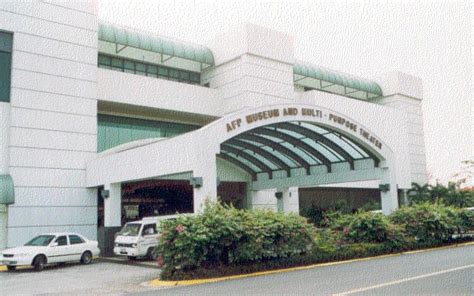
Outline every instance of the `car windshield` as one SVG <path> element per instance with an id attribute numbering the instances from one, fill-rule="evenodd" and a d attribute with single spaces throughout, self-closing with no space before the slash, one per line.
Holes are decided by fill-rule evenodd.
<path id="1" fill-rule="evenodd" d="M 25 244 L 25 246 L 47 246 L 53 240 L 55 236 L 53 235 L 41 235 L 34 238 Z"/>
<path id="2" fill-rule="evenodd" d="M 139 231 L 141 226 L 141 224 L 135 223 L 129 223 L 125 225 L 119 233 L 119 235 L 126 236 L 138 236 Z"/>

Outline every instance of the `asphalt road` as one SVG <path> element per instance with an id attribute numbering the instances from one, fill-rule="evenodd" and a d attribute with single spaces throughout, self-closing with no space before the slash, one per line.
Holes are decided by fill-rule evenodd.
<path id="1" fill-rule="evenodd" d="M 132 294 L 137 295 L 278 295 L 422 295 L 474 295 L 474 246 L 470 246 L 403 255 L 323 267 L 318 267 L 313 269 L 268 275 L 208 284 L 168 288 Z"/>

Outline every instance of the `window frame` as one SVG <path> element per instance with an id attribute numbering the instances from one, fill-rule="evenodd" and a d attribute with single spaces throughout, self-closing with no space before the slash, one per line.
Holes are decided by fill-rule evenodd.
<path id="1" fill-rule="evenodd" d="M 102 53 L 98 53 L 98 67 L 101 68 L 112 70 L 143 76 L 151 77 L 159 79 L 169 80 L 194 85 L 200 85 L 201 81 L 201 73 L 192 71 L 169 67 L 157 64 L 154 64 L 127 58 Z M 144 65 L 144 69 L 138 70 L 137 65 Z M 114 65 L 114 60 L 116 63 L 120 60 L 120 65 L 118 64 Z M 108 63 L 104 63 L 103 60 L 108 60 Z M 129 67 L 125 66 L 128 64 Z M 133 65 L 133 67 L 129 66 Z"/>

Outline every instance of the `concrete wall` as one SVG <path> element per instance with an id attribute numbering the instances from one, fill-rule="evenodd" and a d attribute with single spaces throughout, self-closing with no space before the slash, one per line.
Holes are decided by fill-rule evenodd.
<path id="1" fill-rule="evenodd" d="M 294 94 L 293 73 L 292 66 L 294 61 L 293 50 L 293 40 L 289 35 L 251 24 L 247 24 L 241 28 L 219 37 L 209 44 L 214 55 L 216 66 L 202 74 L 202 83 L 209 83 L 211 88 L 219 89 L 224 114 L 228 114 L 242 109 L 280 103 L 287 103 L 293 100 Z"/>
<path id="2" fill-rule="evenodd" d="M 406 132 L 407 140 L 403 143 L 407 146 L 409 162 L 409 171 L 410 181 L 423 184 L 428 182 L 428 176 L 426 164 L 426 152 L 424 138 L 423 119 L 422 110 L 423 88 L 422 80 L 416 77 L 400 72 L 391 72 L 378 79 L 380 85 L 384 91 L 384 97 L 379 99 L 374 100 L 374 102 L 396 110 L 405 116 L 400 119 L 404 121 L 394 125 L 396 127 L 406 125 Z"/>
<path id="3" fill-rule="evenodd" d="M 149 77 L 103 69 L 98 69 L 98 98 L 102 101 L 169 110 L 213 116 L 222 116 L 221 101 L 218 90 L 208 88 L 200 86 Z"/>
<path id="4" fill-rule="evenodd" d="M 32 1 L 24 2 L 2 1 L 0 5 L 0 29 L 13 33 L 13 50 L 11 96 L 10 159 L 10 170 L 15 186 L 16 200 L 14 205 L 9 206 L 8 221 L 8 246 L 15 246 L 23 243 L 34 235 L 44 232 L 59 231 L 76 231 L 92 239 L 96 239 L 96 190 L 85 189 L 85 163 L 96 156 L 97 26 L 97 3 L 90 1 Z"/>

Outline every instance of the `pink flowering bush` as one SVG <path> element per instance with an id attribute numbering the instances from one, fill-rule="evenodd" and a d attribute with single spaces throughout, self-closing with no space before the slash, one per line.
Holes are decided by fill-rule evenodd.
<path id="1" fill-rule="evenodd" d="M 162 232 L 157 250 L 162 259 L 162 276 L 168 277 L 178 270 L 191 270 L 202 266 L 225 265 L 236 263 L 256 262 L 264 260 L 283 258 L 304 254 L 311 251 L 314 243 L 315 228 L 302 217 L 296 214 L 289 214 L 277 213 L 267 210 L 256 210 L 252 211 L 240 210 L 217 203 L 208 203 L 201 214 L 194 216 L 182 216 L 174 220 L 163 221 L 160 226 Z"/>

